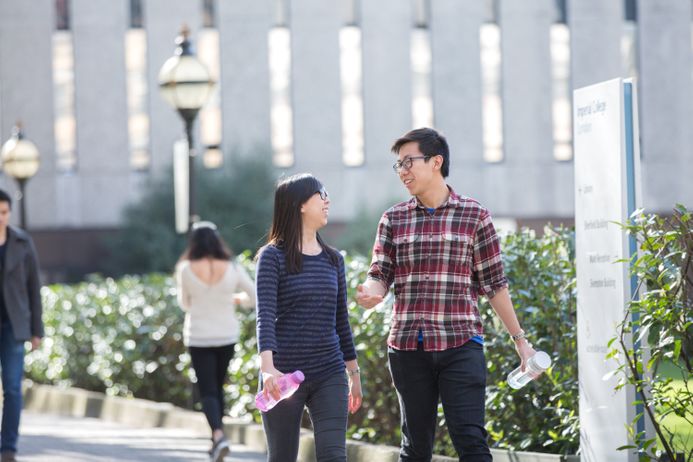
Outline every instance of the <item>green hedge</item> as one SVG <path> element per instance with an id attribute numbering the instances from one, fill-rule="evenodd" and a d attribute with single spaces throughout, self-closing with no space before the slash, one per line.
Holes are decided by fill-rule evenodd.
<path id="1" fill-rule="evenodd" d="M 170 275 L 155 274 L 140 277 L 130 276 L 117 280 L 95 277 L 76 285 L 53 285 L 43 289 L 47 338 L 41 349 L 27 355 L 27 376 L 42 383 L 64 384 L 121 396 L 132 396 L 192 407 L 194 398 L 190 381 L 191 372 L 189 357 L 182 343 L 183 314 L 176 305 L 174 284 Z M 518 314 L 535 346 L 552 354 L 555 364 L 545 377 L 518 391 L 511 390 L 505 383 L 506 374 L 517 366 L 518 359 L 511 342 L 485 301 L 480 306 L 487 327 L 486 348 L 488 370 L 487 425 L 494 446 L 554 453 L 575 453 L 578 447 L 577 405 L 578 401 L 575 340 L 575 274 L 571 232 L 555 229 L 539 239 L 527 231 L 511 235 L 504 240 L 505 264 Z M 365 395 L 362 409 L 350 418 L 349 437 L 365 441 L 392 444 L 399 444 L 399 407 L 387 367 L 386 343 L 392 299 L 373 310 L 365 311 L 353 302 L 357 284 L 364 280 L 369 261 L 364 256 L 347 257 L 347 277 L 351 323 L 359 356 Z M 231 379 L 225 390 L 231 415 L 259 417 L 252 404 L 257 384 L 258 361 L 255 338 L 255 317 L 252 311 L 239 311 L 242 333 L 231 368 Z M 445 431 L 438 431 L 436 453 L 455 454 Z M 245 253 L 239 257 L 252 274 L 254 266 Z M 444 428 L 444 419 L 440 410 L 440 426 Z"/>

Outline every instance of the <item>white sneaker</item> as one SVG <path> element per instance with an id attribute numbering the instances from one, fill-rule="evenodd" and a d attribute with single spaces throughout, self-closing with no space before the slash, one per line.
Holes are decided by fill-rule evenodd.
<path id="1" fill-rule="evenodd" d="M 230 446 L 228 441 L 224 436 L 215 443 L 212 449 L 210 461 L 215 462 L 223 462 L 224 458 L 230 453 Z"/>

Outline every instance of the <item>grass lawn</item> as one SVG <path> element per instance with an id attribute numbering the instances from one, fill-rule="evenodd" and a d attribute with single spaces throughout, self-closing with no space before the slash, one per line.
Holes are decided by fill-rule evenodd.
<path id="1" fill-rule="evenodd" d="M 662 426 L 674 434 L 675 441 L 674 445 L 679 450 L 683 450 L 688 455 L 693 449 L 693 426 L 683 418 L 672 414 L 664 419 Z M 674 390 L 684 390 L 687 380 L 689 387 L 693 386 L 690 377 L 682 376 L 681 371 L 671 364 L 663 364 L 658 371 L 661 376 L 668 377 L 674 379 L 673 386 Z M 689 409 L 687 413 L 689 417 L 693 416 L 693 409 Z"/>

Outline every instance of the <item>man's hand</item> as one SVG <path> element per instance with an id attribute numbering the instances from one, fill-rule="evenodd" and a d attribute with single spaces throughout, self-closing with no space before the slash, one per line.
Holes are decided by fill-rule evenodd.
<path id="1" fill-rule="evenodd" d="M 515 347 L 518 354 L 521 360 L 521 370 L 524 372 L 526 368 L 527 361 L 536 353 L 531 344 L 524 338 L 515 341 Z"/>
<path id="2" fill-rule="evenodd" d="M 357 286 L 357 290 L 356 299 L 357 303 L 365 308 L 369 309 L 374 307 L 383 301 L 383 295 L 375 293 L 365 284 L 361 284 Z"/>
<path id="3" fill-rule="evenodd" d="M 41 338 L 36 336 L 32 336 L 30 341 L 31 341 L 32 352 L 33 350 L 37 350 L 40 346 L 41 342 Z"/>

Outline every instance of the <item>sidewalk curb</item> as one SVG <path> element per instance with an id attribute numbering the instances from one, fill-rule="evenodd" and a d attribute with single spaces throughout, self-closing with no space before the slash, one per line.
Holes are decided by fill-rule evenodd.
<path id="1" fill-rule="evenodd" d="M 24 409 L 39 413 L 55 414 L 80 418 L 84 417 L 97 418 L 132 426 L 145 427 L 185 428 L 203 436 L 209 436 L 209 428 L 204 415 L 200 412 L 179 408 L 168 403 L 160 403 L 134 398 L 117 397 L 75 388 L 63 388 L 55 386 L 35 384 L 28 381 L 24 384 Z M 242 444 L 254 451 L 266 453 L 266 442 L 262 426 L 246 420 L 224 417 L 225 432 L 231 443 Z M 347 454 L 349 462 L 398 462 L 399 447 L 371 444 L 347 440 Z M 519 452 L 491 449 L 495 462 L 580 462 L 579 456 L 563 456 L 551 454 Z M 308 430 L 301 434 L 298 462 L 315 462 L 315 448 L 313 436 Z M 457 458 L 434 456 L 431 462 L 455 462 Z"/>

